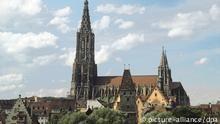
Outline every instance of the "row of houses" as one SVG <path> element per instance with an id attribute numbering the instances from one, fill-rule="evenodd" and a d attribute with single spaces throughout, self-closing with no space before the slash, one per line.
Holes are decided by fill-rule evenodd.
<path id="1" fill-rule="evenodd" d="M 0 100 L 0 124 L 47 124 L 49 121 L 54 123 L 55 124 L 56 124 L 59 117 L 68 112 L 72 112 L 75 108 L 75 103 L 73 99 L 65 98 L 58 98 L 46 97 L 42 98 L 38 97 L 23 98 L 22 99 L 20 95 L 18 99 L 10 100 Z"/>

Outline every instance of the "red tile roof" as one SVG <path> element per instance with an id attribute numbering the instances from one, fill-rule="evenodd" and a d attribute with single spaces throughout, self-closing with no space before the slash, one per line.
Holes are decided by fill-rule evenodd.
<path id="1" fill-rule="evenodd" d="M 157 83 L 157 75 L 135 75 L 137 76 L 132 76 L 132 79 L 134 83 L 136 86 L 145 85 L 150 85 L 155 86 Z M 112 86 L 119 87 L 122 81 L 122 76 L 99 76 L 96 81 L 97 83 L 97 85 L 107 85 Z"/>

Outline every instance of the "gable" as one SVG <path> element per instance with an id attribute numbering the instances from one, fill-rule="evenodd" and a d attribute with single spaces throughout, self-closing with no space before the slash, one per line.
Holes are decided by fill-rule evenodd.
<path id="1" fill-rule="evenodd" d="M 159 89 L 159 88 L 156 87 L 152 92 L 150 96 L 148 97 L 147 102 L 148 103 L 154 106 L 159 106 L 157 105 L 161 106 L 165 106 L 169 103 L 168 102 L 166 98 L 163 94 Z"/>
<path id="2" fill-rule="evenodd" d="M 6 123 L 16 123 L 18 118 L 19 113 L 20 114 L 25 116 L 27 123 L 27 124 L 31 124 L 32 123 L 31 118 L 21 98 L 19 98 L 15 103 L 12 109 L 8 115 L 6 121 Z"/>

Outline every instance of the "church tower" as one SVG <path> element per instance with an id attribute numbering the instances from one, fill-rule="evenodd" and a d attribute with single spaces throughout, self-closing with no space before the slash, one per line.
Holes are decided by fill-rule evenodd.
<path id="1" fill-rule="evenodd" d="M 137 112 L 136 99 L 136 95 L 135 84 L 134 84 L 131 76 L 130 71 L 129 69 L 125 69 L 124 72 L 122 79 L 122 80 L 121 84 L 119 88 L 120 100 L 119 110 L 123 113 L 124 113 L 127 115 L 126 119 L 127 117 L 126 123 L 129 124 L 136 124 L 137 122 Z"/>
<path id="2" fill-rule="evenodd" d="M 160 64 L 158 68 L 158 86 L 162 92 L 163 91 L 167 96 L 171 96 L 171 84 L 172 82 L 171 71 L 169 67 L 166 53 L 163 47 L 161 58 L 160 63 Z"/>
<path id="3" fill-rule="evenodd" d="M 97 76 L 97 66 L 95 62 L 95 56 L 94 52 L 95 46 L 95 36 L 91 28 L 90 16 L 89 13 L 88 0 L 85 0 L 84 3 L 83 15 L 82 17 L 81 26 L 78 32 L 77 31 L 76 42 L 76 55 L 75 60 L 73 66 L 73 72 L 72 76 L 71 89 L 70 93 L 71 97 L 75 97 L 77 99 L 84 99 L 82 100 L 92 99 L 92 90 L 95 80 Z"/>

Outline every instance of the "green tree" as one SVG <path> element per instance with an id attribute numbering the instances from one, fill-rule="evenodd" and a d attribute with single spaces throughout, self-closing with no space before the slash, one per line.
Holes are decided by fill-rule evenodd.
<path id="1" fill-rule="evenodd" d="M 204 114 L 201 110 L 189 107 L 190 106 L 182 106 L 175 108 L 173 111 L 173 115 L 178 118 L 180 117 L 193 118 L 199 118 L 204 116 Z"/>
<path id="2" fill-rule="evenodd" d="M 88 117 L 85 113 L 79 112 L 77 112 L 69 113 L 65 115 L 59 120 L 58 124 L 123 124 L 125 121 L 125 117 L 122 113 L 115 111 L 111 109 L 105 108 L 100 108 L 102 109 L 98 109 L 94 110 Z"/>
<path id="3" fill-rule="evenodd" d="M 72 112 L 74 113 L 69 113 L 63 116 L 58 122 L 58 124 L 86 124 L 86 121 L 88 117 L 85 113 L 77 112 Z"/>
<path id="4" fill-rule="evenodd" d="M 87 122 L 90 124 L 123 124 L 125 121 L 125 116 L 121 113 L 108 108 L 102 108 L 100 109 L 94 110 L 94 112 L 88 117 Z"/>

